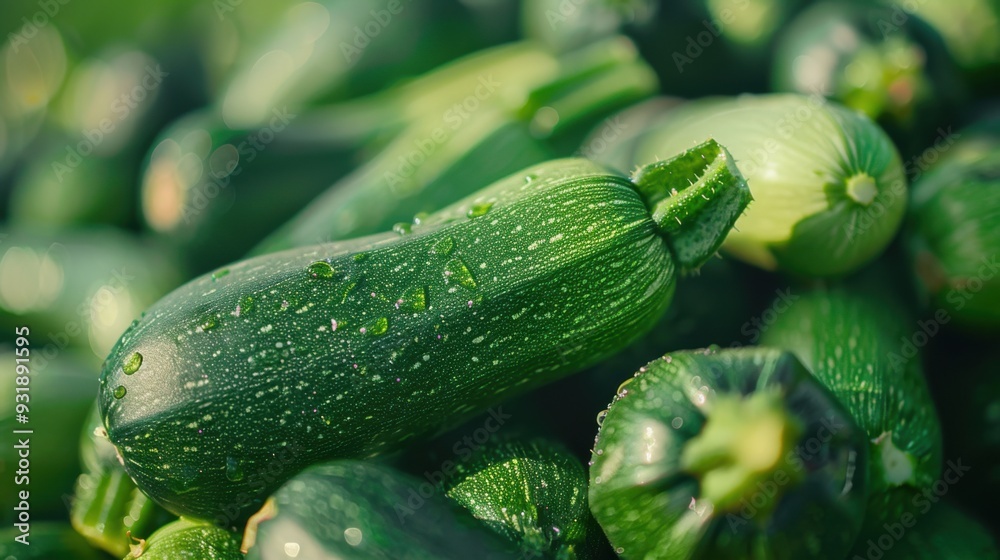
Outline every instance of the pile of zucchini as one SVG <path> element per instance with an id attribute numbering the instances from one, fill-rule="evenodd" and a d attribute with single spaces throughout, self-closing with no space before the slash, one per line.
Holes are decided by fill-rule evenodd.
<path id="1" fill-rule="evenodd" d="M 17 383 L 0 388 L 0 430 L 31 439 L 30 481 L 17 448 L 0 450 L 0 559 L 286 560 L 381 559 L 754 559 L 980 560 L 999 558 L 994 502 L 1000 498 L 1000 361 L 1000 93 L 993 78 L 1000 69 L 1000 6 L 992 0 L 964 0 L 952 10 L 908 2 L 769 0 L 466 2 L 375 2 L 370 10 L 332 0 L 278 7 L 250 1 L 160 13 L 157 21 L 208 39 L 181 46 L 172 38 L 108 29 L 129 51 L 102 43 L 85 15 L 73 9 L 24 46 L 9 36 L 0 68 L 14 78 L 61 55 L 68 85 L 0 83 L 0 324 L 0 356 L 17 367 Z M 65 145 L 111 95 L 93 85 L 97 74 L 140 85 L 151 63 L 168 68 L 146 105 L 68 168 Z"/>

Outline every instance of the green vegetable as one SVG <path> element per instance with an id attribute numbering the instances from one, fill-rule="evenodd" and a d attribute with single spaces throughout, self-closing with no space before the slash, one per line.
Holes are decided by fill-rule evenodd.
<path id="1" fill-rule="evenodd" d="M 909 508 L 898 517 L 871 527 L 859 537 L 849 558 L 892 560 L 995 560 L 1000 557 L 994 539 L 986 528 L 977 521 L 946 501 L 931 502 L 913 493 Z"/>
<path id="2" fill-rule="evenodd" d="M 464 511 L 439 494 L 434 493 L 430 484 L 374 462 L 336 461 L 309 468 L 287 482 L 273 496 L 259 518 L 251 521 L 244 544 L 248 549 L 248 560 L 283 560 L 287 558 L 307 558 L 311 560 L 365 560 L 510 559 L 517 558 L 504 542 L 482 527 Z"/>
<path id="3" fill-rule="evenodd" d="M 239 535 L 211 525 L 186 519 L 180 519 L 164 526 L 145 539 L 136 538 L 137 543 L 132 545 L 130 553 L 124 557 L 124 560 L 210 560 L 241 560 L 245 557 L 240 551 L 240 539 Z"/>
<path id="4" fill-rule="evenodd" d="M 331 459 L 365 457 L 400 445 L 412 437 L 451 425 L 507 397 L 569 374 L 616 352 L 651 327 L 667 308 L 678 270 L 694 270 L 711 256 L 749 199 L 747 188 L 724 148 L 710 141 L 672 159 L 642 167 L 630 181 L 583 160 L 552 161 L 521 171 L 427 218 L 408 235 L 390 234 L 257 257 L 194 280 L 161 300 L 118 342 L 102 374 L 100 404 L 106 429 L 138 487 L 174 513 L 205 518 L 230 526 L 246 519 L 277 486 L 308 465 Z M 279 472 L 262 479 L 259 473 L 277 460 Z"/>
<path id="5" fill-rule="evenodd" d="M 501 81 L 479 75 L 478 81 L 461 91 L 464 98 L 431 112 L 408 127 L 370 161 L 334 185 L 258 247 L 253 254 L 259 254 L 386 231 L 398 224 L 406 228 L 417 213 L 433 212 L 527 166 L 549 159 L 568 136 L 576 148 L 576 128 L 589 128 L 593 122 L 618 107 L 654 92 L 656 79 L 638 58 L 633 45 L 621 37 L 594 45 L 562 57 L 552 76 L 528 89 L 524 80 Z M 438 94 L 445 97 L 456 93 L 450 89 Z"/>
<path id="6" fill-rule="evenodd" d="M 650 0 L 630 0 L 610 2 L 603 0 L 578 0 L 569 5 L 560 0 L 522 0 L 521 5 L 521 26 L 523 35 L 529 39 L 535 40 L 556 51 L 562 52 L 588 44 L 615 34 L 627 22 L 634 23 L 648 20 L 654 9 L 654 3 Z"/>
<path id="7" fill-rule="evenodd" d="M 22 533 L 15 527 L 5 527 L 0 533 L 0 558 L 7 560 L 51 560 L 56 559 L 91 560 L 103 560 L 107 558 L 99 552 L 89 547 L 86 541 L 66 523 L 46 522 L 31 523 L 29 534 L 25 537 L 21 537 Z M 23 538 L 26 543 L 15 539 L 19 537 Z"/>
<path id="8" fill-rule="evenodd" d="M 860 290 L 830 289 L 800 293 L 766 330 L 761 343 L 791 351 L 802 361 L 815 377 L 837 397 L 865 433 L 869 441 L 870 494 L 869 517 L 887 515 L 886 497 L 898 488 L 907 487 L 919 490 L 930 487 L 940 476 L 943 461 L 941 428 L 922 370 L 919 356 L 906 352 L 901 344 L 918 328 L 917 321 L 907 321 L 908 315 L 888 298 L 867 295 Z"/>
<path id="9" fill-rule="evenodd" d="M 895 139 L 910 148 L 923 149 L 924 133 L 951 118 L 959 99 L 958 78 L 954 65 L 937 33 L 918 17 L 921 13 L 894 20 L 892 10 L 886 7 L 876 7 L 841 0 L 815 4 L 798 16 L 784 33 L 777 47 L 772 78 L 774 90 L 810 94 L 818 92 L 866 114 L 889 128 Z"/>
<path id="10" fill-rule="evenodd" d="M 267 124 L 255 129 L 230 129 L 214 113 L 202 112 L 190 114 L 171 124 L 160 136 L 151 148 L 142 178 L 142 214 L 145 224 L 160 236 L 200 272 L 225 264 L 241 256 L 257 242 L 294 214 L 328 186 L 330 181 L 346 174 L 354 165 L 355 151 L 342 140 L 313 134 L 309 121 L 314 115 L 277 111 Z"/>
<path id="11" fill-rule="evenodd" d="M 80 456 L 84 471 L 77 479 L 71 504 L 70 519 L 74 529 L 93 545 L 119 558 L 127 554 L 133 542 L 129 534 L 147 535 L 173 519 L 172 515 L 165 511 L 137 489 L 122 467 L 114 447 L 107 439 L 97 407 L 95 405 L 80 437 Z"/>
<path id="12" fill-rule="evenodd" d="M 594 558 L 601 543 L 600 530 L 594 522 L 587 505 L 587 476 L 581 464 L 565 448 L 545 440 L 522 441 L 509 440 L 489 443 L 467 460 L 458 463 L 454 471 L 443 483 L 445 494 L 463 507 L 492 530 L 516 546 L 528 558 L 581 559 Z"/>
<path id="13" fill-rule="evenodd" d="M 80 467 L 76 449 L 78 438 L 74 430 L 66 427 L 83 424 L 98 389 L 95 372 L 68 351 L 47 362 L 42 360 L 39 350 L 44 331 L 29 328 L 23 345 L 15 343 L 0 349 L 0 357 L 7 365 L 9 377 L 0 387 L 0 425 L 6 444 L 0 450 L 0 486 L 5 506 L 0 513 L 0 521 L 7 525 L 26 515 L 32 521 L 65 518 L 66 498 L 71 492 Z M 27 492 L 29 508 L 13 509 L 22 501 L 21 492 Z M 16 434 L 13 430 L 31 430 L 30 434 Z M 27 466 L 18 464 L 27 452 Z M 22 415 L 28 422 L 19 422 Z M 20 382 L 19 378 L 26 378 L 27 383 Z"/>
<path id="14" fill-rule="evenodd" d="M 1000 5 L 994 0 L 957 0 L 950 3 L 927 2 L 918 6 L 917 15 L 931 23 L 942 36 L 955 59 L 966 72 L 968 81 L 975 84 L 985 95 L 995 91 L 994 82 L 997 70 L 1000 69 L 1000 37 L 994 32 L 1000 25 Z M 904 0 L 893 0 L 894 12 L 906 14 L 907 5 Z"/>
<path id="15" fill-rule="evenodd" d="M 725 99 L 711 99 L 689 103 L 651 124 L 651 129 L 636 153 L 634 162 L 648 161 L 682 150 L 711 136 L 731 150 L 743 171 L 755 199 L 726 240 L 724 249 L 740 259 L 769 270 L 780 269 L 807 276 L 829 276 L 847 273 L 877 256 L 889 244 L 902 220 L 906 202 L 906 183 L 900 158 L 886 134 L 866 117 L 819 98 L 794 95 L 762 95 Z"/>
<path id="16" fill-rule="evenodd" d="M 595 442 L 590 478 L 590 508 L 621 558 L 843 558 L 858 534 L 868 492 L 866 437 L 834 397 L 814 379 L 792 354 L 771 349 L 681 351 L 663 356 L 623 383 L 605 415 Z"/>
<path id="17" fill-rule="evenodd" d="M 960 151 L 924 175 L 913 186 L 908 223 L 908 238 L 914 272 L 935 307 L 943 310 L 947 317 L 970 327 L 995 330 L 1000 324 L 1000 266 L 997 259 L 1000 254 L 1000 230 L 997 226 L 1000 215 L 1000 143 L 981 140 L 969 145 L 960 140 L 952 149 Z"/>
<path id="18" fill-rule="evenodd" d="M 36 335 L 32 343 L 34 367 L 43 367 L 67 347 L 81 349 L 98 365 L 133 319 L 161 296 L 180 283 L 184 271 L 153 245 L 136 239 L 122 231 L 110 229 L 91 229 L 57 233 L 0 232 L 3 242 L 0 247 L 0 325 L 8 332 L 19 326 L 28 325 Z"/>

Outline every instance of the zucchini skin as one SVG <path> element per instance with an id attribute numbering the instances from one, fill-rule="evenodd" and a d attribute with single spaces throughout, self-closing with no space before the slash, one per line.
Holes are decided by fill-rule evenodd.
<path id="1" fill-rule="evenodd" d="M 247 555 L 247 560 L 284 560 L 289 557 L 288 543 L 292 543 L 297 557 L 313 560 L 463 560 L 469 558 L 500 560 L 512 560 L 518 557 L 507 543 L 484 528 L 462 509 L 438 493 L 426 493 L 429 483 L 374 462 L 340 460 L 310 467 L 286 483 L 273 495 L 274 513 L 256 526 L 256 535 Z"/>
<path id="2" fill-rule="evenodd" d="M 376 237 L 273 254 L 240 262 L 219 273 L 196 279 L 161 300 L 118 342 L 101 377 L 100 407 L 108 434 L 138 487 L 173 513 L 215 520 L 220 526 L 238 526 L 283 482 L 308 465 L 330 459 L 363 457 L 396 447 L 412 437 L 442 429 L 509 396 L 580 369 L 622 348 L 654 324 L 667 307 L 675 284 L 675 261 L 632 182 L 583 160 L 563 160 L 526 169 L 431 217 L 410 235 Z M 132 375 L 124 374 L 123 363 L 140 353 L 143 363 Z"/>
<path id="3" fill-rule="evenodd" d="M 818 384 L 791 353 L 765 348 L 719 350 L 712 348 L 702 351 L 681 351 L 668 354 L 640 369 L 636 376 L 623 383 L 602 422 L 595 442 L 590 473 L 590 508 L 621 558 L 676 559 L 703 558 L 844 558 L 860 529 L 867 493 L 867 447 L 864 435 L 831 393 Z M 726 397 L 746 398 L 777 390 L 781 410 L 804 427 L 794 449 L 787 452 L 788 464 L 768 471 L 731 507 L 717 507 L 703 494 L 702 481 L 682 466 L 685 449 L 711 425 L 714 407 Z M 762 498 L 775 500 L 769 512 L 758 500 Z"/>
<path id="4" fill-rule="evenodd" d="M 204 523 L 182 518 L 165 525 L 144 540 L 133 546 L 132 551 L 123 560 L 209 560 L 241 560 L 245 557 L 240 550 L 240 538 L 238 534 Z"/>
<path id="5" fill-rule="evenodd" d="M 147 535 L 176 518 L 139 491 L 120 463 L 114 447 L 106 438 L 100 415 L 95 402 L 80 439 L 80 460 L 84 470 L 77 479 L 70 508 L 70 521 L 76 532 L 85 537 L 92 545 L 120 558 L 128 553 L 132 540 L 128 534 Z"/>
<path id="6" fill-rule="evenodd" d="M 879 495 L 899 486 L 926 488 L 940 477 L 943 459 L 941 427 L 918 356 L 906 360 L 900 353 L 900 340 L 910 335 L 905 313 L 886 298 L 840 288 L 804 292 L 768 327 L 761 343 L 793 352 L 820 382 L 830 390 L 850 412 L 871 443 L 870 457 L 872 502 L 868 514 L 879 515 L 884 508 Z"/>
<path id="7" fill-rule="evenodd" d="M 578 460 L 563 447 L 550 441 L 539 439 L 496 441 L 483 447 L 473 457 L 458 463 L 454 473 L 442 483 L 445 495 L 466 509 L 486 526 L 519 548 L 525 557 L 567 560 L 597 558 L 602 544 L 607 546 L 600 529 L 591 516 L 587 501 L 587 474 Z"/>

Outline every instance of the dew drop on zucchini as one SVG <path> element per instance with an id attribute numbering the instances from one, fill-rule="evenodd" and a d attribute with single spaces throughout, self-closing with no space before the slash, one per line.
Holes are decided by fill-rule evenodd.
<path id="1" fill-rule="evenodd" d="M 114 389 L 113 396 L 117 399 L 121 399 L 126 395 L 127 391 L 123 385 L 120 385 Z"/>
<path id="2" fill-rule="evenodd" d="M 452 251 L 454 246 L 454 240 L 450 237 L 444 237 L 433 245 L 430 253 L 445 256 L 449 255 Z"/>
<path id="3" fill-rule="evenodd" d="M 244 477 L 244 473 L 240 461 L 233 457 L 227 457 L 226 462 L 226 476 L 228 480 L 235 482 L 241 481 Z"/>
<path id="4" fill-rule="evenodd" d="M 392 231 L 400 235 L 406 235 L 411 233 L 412 229 L 411 224 L 406 222 L 398 222 L 392 226 Z"/>
<path id="5" fill-rule="evenodd" d="M 315 261 L 309 265 L 307 269 L 310 276 L 314 278 L 322 278 L 326 279 L 334 277 L 334 270 L 330 263 L 323 261 Z"/>
<path id="6" fill-rule="evenodd" d="M 472 205 L 470 209 L 466 213 L 469 218 L 473 218 L 480 217 L 487 214 L 493 206 L 494 202 L 487 202 Z"/>
<path id="7" fill-rule="evenodd" d="M 361 328 L 361 333 L 365 334 L 377 336 L 385 334 L 388 328 L 388 319 L 385 317 L 380 317 L 368 326 Z"/>
<path id="8" fill-rule="evenodd" d="M 395 306 L 397 309 L 411 311 L 420 311 L 426 309 L 427 305 L 426 291 L 423 286 L 414 286 L 405 290 L 396 301 Z"/>
<path id="9" fill-rule="evenodd" d="M 449 283 L 453 281 L 464 287 L 471 289 L 476 288 L 476 283 L 470 271 L 464 262 L 460 258 L 455 258 L 448 261 L 445 266 L 444 274 L 445 282 Z"/>
<path id="10" fill-rule="evenodd" d="M 127 375 L 131 375 L 138 371 L 142 364 L 143 358 L 142 354 L 138 352 L 133 352 L 126 360 L 123 365 L 123 372 Z"/>

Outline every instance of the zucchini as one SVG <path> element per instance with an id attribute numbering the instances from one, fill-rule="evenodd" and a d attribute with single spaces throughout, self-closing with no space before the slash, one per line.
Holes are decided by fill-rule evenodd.
<path id="1" fill-rule="evenodd" d="M 746 186 L 724 149 L 711 140 L 672 159 L 645 166 L 629 180 L 583 160 L 552 161 L 521 171 L 427 218 L 406 235 L 387 234 L 261 256 L 196 279 L 159 301 L 116 345 L 101 376 L 100 408 L 108 434 L 140 489 L 172 512 L 238 526 L 283 482 L 308 465 L 331 459 L 364 457 L 399 446 L 412 437 L 449 426 L 512 395 L 569 374 L 619 350 L 652 326 L 670 302 L 677 270 L 693 270 L 711 256 L 750 198 Z M 261 477 L 269 465 L 277 465 L 273 476 Z M 595 278 L 595 266 L 606 271 Z"/>
<path id="2" fill-rule="evenodd" d="M 453 472 L 443 481 L 442 488 L 446 496 L 470 512 L 474 517 L 520 550 L 523 557 L 567 560 L 597 558 L 604 538 L 592 517 L 587 502 L 587 475 L 581 463 L 563 447 L 546 440 L 505 440 L 486 444 L 467 460 L 458 462 Z"/>
<path id="3" fill-rule="evenodd" d="M 773 91 L 792 92 L 806 95 L 819 92 L 878 121 L 907 153 L 923 150 L 929 132 L 941 123 L 952 122 L 961 95 L 957 70 L 939 35 L 919 17 L 923 13 L 909 14 L 904 20 L 894 19 L 892 8 L 859 4 L 848 0 L 817 3 L 799 15 L 784 32 L 776 48 L 772 74 Z"/>
<path id="4" fill-rule="evenodd" d="M 5 496 L 4 503 L 12 505 L 0 511 L 0 521 L 6 526 L 27 516 L 32 522 L 44 519 L 65 519 L 65 497 L 71 493 L 80 465 L 76 448 L 78 437 L 66 426 L 80 426 L 84 421 L 98 389 L 95 372 L 67 351 L 43 367 L 41 360 L 35 360 L 36 341 L 41 339 L 41 332 L 32 328 L 28 345 L 0 349 L 0 357 L 7 365 L 10 378 L 0 386 L 0 425 L 6 444 L 0 450 L 0 495 Z M 15 365 L 27 365 L 27 375 L 18 370 L 17 375 L 28 378 L 28 384 L 14 383 Z M 21 501 L 20 492 L 28 492 L 29 510 L 13 508 Z M 27 424 L 17 421 L 20 405 L 26 405 Z M 28 453 L 28 466 L 19 465 L 23 453 Z M 14 430 L 32 430 L 31 434 L 15 434 Z M 27 392 L 17 391 L 16 388 L 28 387 Z"/>
<path id="5" fill-rule="evenodd" d="M 505 560 L 518 558 L 506 543 L 482 527 L 463 510 L 442 496 L 434 493 L 430 484 L 375 462 L 342 460 L 313 466 L 285 483 L 268 502 L 268 506 L 248 526 L 244 542 L 248 560 L 283 560 L 290 557 L 314 560 L 462 560 L 469 558 Z"/>
<path id="6" fill-rule="evenodd" d="M 141 187 L 142 215 L 145 226 L 159 236 L 199 272 L 223 265 L 241 256 L 271 231 L 293 215 L 336 179 L 347 173 L 355 164 L 356 150 L 341 140 L 317 135 L 308 130 L 312 124 L 299 125 L 313 117 L 309 114 L 298 115 L 282 110 L 276 112 L 267 124 L 255 129 L 231 129 L 215 113 L 203 111 L 190 114 L 169 125 L 151 147 L 143 173 Z"/>
<path id="7" fill-rule="evenodd" d="M 113 445 L 108 441 L 95 403 L 89 419 L 85 424 L 80 439 L 80 459 L 84 470 L 77 479 L 71 503 L 70 520 L 73 528 L 93 545 L 119 558 L 125 556 L 133 543 L 130 534 L 147 535 L 175 518 L 137 489 L 122 467 Z"/>
<path id="8" fill-rule="evenodd" d="M 977 519 L 971 517 L 947 501 L 933 502 L 917 493 L 907 495 L 909 506 L 893 508 L 903 513 L 890 520 L 867 527 L 856 543 L 849 558 L 854 559 L 907 560 L 996 560 L 1000 557 L 994 537 Z"/>
<path id="9" fill-rule="evenodd" d="M 902 221 L 906 203 L 906 182 L 900 157 L 887 135 L 865 116 L 818 97 L 776 94 L 709 99 L 691 102 L 653 122 L 635 154 L 634 164 L 669 155 L 711 136 L 730 149 L 744 171 L 755 201 L 728 237 L 723 249 L 740 259 L 768 270 L 780 269 L 804 276 L 835 276 L 854 270 L 880 254 L 895 234 Z"/>
<path id="10" fill-rule="evenodd" d="M 600 424 L 592 457 L 589 498 L 592 512 L 621 558 L 844 558 L 859 531 L 867 497 L 867 448 L 864 434 L 838 402 L 790 353 L 764 348 L 674 352 L 652 362 L 622 384 Z"/>
<path id="11" fill-rule="evenodd" d="M 957 152 L 921 177 L 913 186 L 907 229 L 907 238 L 912 260 L 912 269 L 932 304 L 944 313 L 939 322 L 949 322 L 952 318 L 969 329 L 995 332 L 1000 325 L 1000 265 L 997 260 L 1000 249 L 1000 230 L 997 223 L 1000 218 L 1000 143 L 995 139 L 971 139 L 967 142 L 960 140 L 951 148 Z"/>
<path id="12" fill-rule="evenodd" d="M 106 556 L 94 549 L 66 523 L 50 522 L 32 523 L 27 537 L 23 537 L 27 544 L 16 539 L 23 534 L 16 528 L 5 527 L 0 533 L 0 558 L 7 560 L 44 560 L 63 559 L 84 560 L 106 560 Z"/>
<path id="13" fill-rule="evenodd" d="M 632 44 L 618 37 L 564 56 L 552 77 L 527 89 L 523 80 L 483 80 L 466 90 L 460 90 L 465 98 L 416 121 L 362 167 L 336 183 L 253 251 L 253 255 L 387 231 L 397 224 L 407 228 L 415 214 L 433 212 L 527 166 L 550 159 L 567 137 L 576 143 L 575 129 L 586 127 L 619 106 L 653 93 L 657 84 L 650 70 L 638 58 Z M 445 89 L 438 96 L 448 98 L 456 93 Z"/>
<path id="14" fill-rule="evenodd" d="M 994 32 L 1000 25 L 1000 5 L 994 0 L 957 0 L 951 3 L 931 3 L 918 9 L 918 16 L 925 19 L 941 34 L 951 54 L 965 73 L 966 81 L 975 86 L 979 93 L 989 95 L 995 94 L 995 76 L 1000 67 L 1000 37 Z M 895 14 L 902 10 L 905 15 L 908 7 L 903 0 L 893 0 Z"/>
<path id="15" fill-rule="evenodd" d="M 59 353 L 68 348 L 80 349 L 98 365 L 133 319 L 165 293 L 180 284 L 183 273 L 170 257 L 149 244 L 115 229 L 91 229 L 84 231 L 63 231 L 57 234 L 0 231 L 3 241 L 0 252 L 0 324 L 7 332 L 27 324 L 35 334 L 32 344 L 34 367 L 40 369 L 57 360 Z"/>
<path id="16" fill-rule="evenodd" d="M 941 426 L 918 358 L 900 350 L 900 343 L 912 334 L 907 313 L 889 298 L 836 288 L 803 293 L 768 327 L 760 343 L 792 351 L 820 382 L 838 398 L 867 436 L 870 443 L 869 458 L 870 501 L 867 516 L 874 518 L 892 518 L 895 514 L 888 505 L 900 488 L 922 489 L 930 487 L 941 475 L 943 461 Z"/>
<path id="17" fill-rule="evenodd" d="M 239 535 L 208 524 L 182 518 L 160 528 L 146 539 L 134 538 L 136 543 L 132 544 L 130 553 L 125 556 L 123 560 L 210 560 L 241 560 L 245 557 L 240 550 L 241 541 Z"/>

